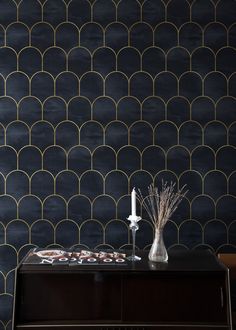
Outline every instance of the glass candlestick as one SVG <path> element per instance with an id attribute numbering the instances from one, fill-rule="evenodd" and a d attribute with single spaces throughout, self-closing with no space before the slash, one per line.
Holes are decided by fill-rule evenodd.
<path id="1" fill-rule="evenodd" d="M 132 232 L 132 255 L 127 258 L 130 261 L 137 261 L 141 260 L 141 257 L 135 255 L 135 248 L 136 232 L 139 228 L 138 221 L 142 220 L 140 219 L 142 218 L 138 216 L 134 216 L 130 215 L 129 218 L 126 219 L 130 221 L 129 229 L 130 228 Z"/>

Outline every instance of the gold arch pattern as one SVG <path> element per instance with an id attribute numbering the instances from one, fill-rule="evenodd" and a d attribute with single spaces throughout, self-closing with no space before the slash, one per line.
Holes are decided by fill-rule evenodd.
<path id="1" fill-rule="evenodd" d="M 169 249 L 209 248 L 216 252 L 236 250 L 235 186 L 236 180 L 236 91 L 236 26 L 228 0 L 204 0 L 204 17 L 198 14 L 203 0 L 108 0 L 107 7 L 110 15 L 100 15 L 104 1 L 96 0 L 75 1 L 71 0 L 7 0 L 0 3 L 0 13 L 7 9 L 8 15 L 0 15 L 0 301 L 0 328 L 10 329 L 10 309 L 4 309 L 5 315 L 1 314 L 1 307 L 12 304 L 14 267 L 31 247 L 38 246 L 48 247 L 79 246 L 89 248 L 130 248 L 131 238 L 126 218 L 129 212 L 130 193 L 134 185 L 146 192 L 146 186 L 151 183 L 159 185 L 160 179 L 173 180 L 180 187 L 187 182 L 189 193 L 166 227 L 165 239 Z M 153 237 L 153 228 L 143 208 L 138 205 L 142 219 L 137 244 L 139 248 L 149 249 Z M 177 9 L 181 5 L 182 16 L 177 18 L 172 15 Z M 83 7 L 84 17 L 75 12 Z M 62 234 L 66 227 L 70 241 Z M 90 241 L 90 231 L 93 230 L 94 240 Z M 53 7 L 55 15 L 48 15 Z M 5 262 L 4 255 L 8 255 L 9 261 Z M 155 9 L 158 15 L 150 15 Z"/>

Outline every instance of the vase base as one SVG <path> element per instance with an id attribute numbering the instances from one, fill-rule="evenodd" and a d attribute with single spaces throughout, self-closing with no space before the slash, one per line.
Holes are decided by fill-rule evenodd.
<path id="1" fill-rule="evenodd" d="M 127 257 L 127 260 L 132 261 L 140 261 L 141 259 L 141 257 L 134 255 L 130 255 L 132 256 Z"/>
<path id="2" fill-rule="evenodd" d="M 152 259 L 149 258 L 149 261 L 157 263 L 168 263 L 168 259 L 154 259 L 156 260 Z"/>

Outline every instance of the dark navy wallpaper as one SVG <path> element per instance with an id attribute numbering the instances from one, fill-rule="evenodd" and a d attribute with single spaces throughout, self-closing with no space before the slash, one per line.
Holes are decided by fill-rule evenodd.
<path id="1" fill-rule="evenodd" d="M 10 329 L 11 309 L 13 298 L 14 267 L 30 247 L 71 246 L 124 248 L 129 246 L 131 239 L 126 218 L 130 213 L 130 193 L 133 186 L 139 187 L 145 192 L 148 185 L 153 182 L 159 186 L 161 179 L 175 181 L 179 187 L 187 182 L 189 193 L 165 229 L 165 242 L 169 249 L 176 248 L 190 249 L 208 247 L 215 251 L 235 251 L 236 245 L 236 54 L 236 1 L 231 0 L 57 0 L 0 0 L 0 321 L 0 329 Z M 137 248 L 148 249 L 152 243 L 153 231 L 147 215 L 141 210 L 142 219 L 137 236 Z"/>

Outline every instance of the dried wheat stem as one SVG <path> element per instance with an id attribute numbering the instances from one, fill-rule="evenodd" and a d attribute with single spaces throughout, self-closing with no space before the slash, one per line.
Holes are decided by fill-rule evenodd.
<path id="1" fill-rule="evenodd" d="M 141 190 L 139 188 L 138 191 L 137 196 L 144 208 L 147 212 L 153 224 L 155 229 L 159 230 L 163 229 L 166 223 L 170 218 L 175 211 L 185 195 L 186 195 L 187 191 L 185 191 L 186 184 L 180 189 L 176 192 L 174 191 L 175 183 L 170 182 L 170 185 L 162 181 L 162 186 L 160 190 L 152 184 L 148 188 L 148 196 L 143 197 Z"/>

